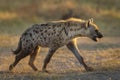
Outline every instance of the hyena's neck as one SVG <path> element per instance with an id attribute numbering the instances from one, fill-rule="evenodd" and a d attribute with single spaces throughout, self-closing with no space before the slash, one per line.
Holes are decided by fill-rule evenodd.
<path id="1" fill-rule="evenodd" d="M 85 31 L 84 33 L 85 28 L 83 27 L 84 23 L 84 22 L 79 23 L 81 22 L 71 22 L 73 21 L 69 22 L 68 29 L 68 37 L 70 38 L 74 38 L 82 36 L 84 36 L 84 35 Z"/>

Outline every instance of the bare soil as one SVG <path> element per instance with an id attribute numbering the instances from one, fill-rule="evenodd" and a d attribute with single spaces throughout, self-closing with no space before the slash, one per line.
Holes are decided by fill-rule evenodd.
<path id="1" fill-rule="evenodd" d="M 0 52 L 0 80 L 120 80 L 120 38 L 118 37 L 112 38 L 114 37 L 108 37 L 110 38 L 105 38 L 96 43 L 97 42 L 93 42 L 93 41 L 86 38 L 79 38 L 78 41 L 78 45 L 80 52 L 80 54 L 84 57 L 86 64 L 94 68 L 94 70 L 90 72 L 86 72 L 83 67 L 84 66 L 80 65 L 76 58 L 74 56 L 65 46 L 61 48 L 58 50 L 57 51 L 52 58 L 47 68 L 49 72 L 50 73 L 45 73 L 41 72 L 41 67 L 42 69 L 43 62 L 48 50 L 47 48 L 42 48 L 40 52 L 40 54 L 39 52 L 35 61 L 35 64 L 39 70 L 39 71 L 36 72 L 31 69 L 28 64 L 29 57 L 27 57 L 20 61 L 20 63 L 15 67 L 13 71 L 9 71 L 8 68 L 10 64 L 14 61 L 14 57 L 16 57 L 10 52 L 11 47 L 1 47 Z M 16 44 L 11 48 L 15 48 Z"/>

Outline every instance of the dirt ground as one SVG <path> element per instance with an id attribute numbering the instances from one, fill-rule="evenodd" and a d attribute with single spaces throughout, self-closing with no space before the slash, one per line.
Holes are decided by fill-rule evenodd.
<path id="1" fill-rule="evenodd" d="M 1 47 L 0 52 L 0 80 L 120 80 L 120 38 L 118 37 L 114 38 L 112 37 L 108 37 L 110 38 L 105 38 L 96 43 L 97 42 L 93 42 L 93 41 L 86 38 L 79 38 L 78 41 L 78 45 L 80 52 L 80 54 L 84 57 L 86 64 L 94 68 L 94 70 L 90 72 L 86 72 L 83 67 L 84 66 L 80 65 L 76 58 L 74 56 L 65 46 L 61 48 L 58 50 L 57 51 L 52 58 L 52 59 L 47 68 L 49 72 L 50 73 L 45 73 L 41 72 L 41 67 L 42 69 L 43 62 L 48 50 L 47 48 L 42 48 L 40 52 L 40 54 L 39 52 L 35 61 L 35 66 L 40 70 L 36 72 L 31 69 L 28 64 L 29 57 L 24 58 L 26 59 L 21 60 L 19 64 L 11 71 L 8 70 L 9 65 L 14 61 L 14 57 L 16 57 L 10 52 L 11 47 Z M 17 46 L 16 44 L 15 46 Z M 14 46 L 13 48 L 15 48 Z"/>

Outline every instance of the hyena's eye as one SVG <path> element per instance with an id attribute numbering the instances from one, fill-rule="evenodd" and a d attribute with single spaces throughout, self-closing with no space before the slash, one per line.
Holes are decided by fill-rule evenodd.
<path id="1" fill-rule="evenodd" d="M 95 30 L 96 33 L 98 33 L 98 30 Z"/>
<path id="2" fill-rule="evenodd" d="M 94 31 L 97 36 L 99 32 L 98 30 L 97 30 Z"/>

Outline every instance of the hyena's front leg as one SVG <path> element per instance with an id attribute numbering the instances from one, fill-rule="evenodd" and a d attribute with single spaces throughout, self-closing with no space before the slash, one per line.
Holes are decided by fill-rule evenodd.
<path id="1" fill-rule="evenodd" d="M 90 71 L 94 69 L 92 68 L 87 66 L 84 61 L 83 57 L 79 54 L 79 51 L 76 44 L 76 40 L 74 40 L 70 42 L 67 44 L 68 49 L 71 50 L 80 63 L 83 65 L 86 70 L 86 71 Z"/>
<path id="2" fill-rule="evenodd" d="M 44 72 L 48 72 L 46 69 L 48 63 L 49 63 L 51 58 L 57 49 L 49 49 L 49 51 L 44 61 L 44 66 L 43 64 L 42 71 Z"/>

